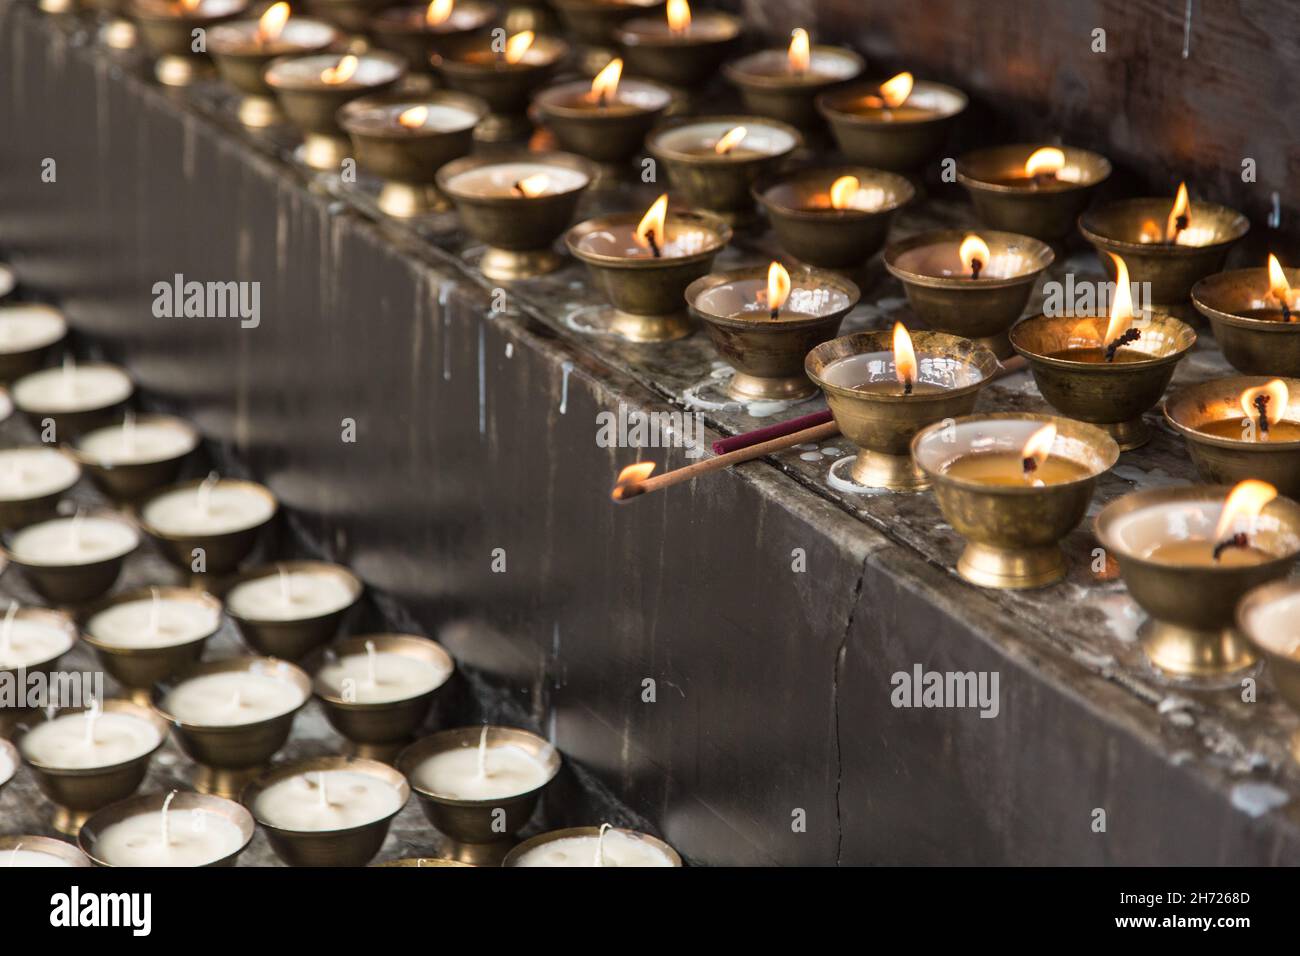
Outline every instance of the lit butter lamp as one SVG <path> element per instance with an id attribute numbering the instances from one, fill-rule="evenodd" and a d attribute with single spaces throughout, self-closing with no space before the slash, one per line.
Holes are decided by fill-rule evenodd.
<path id="1" fill-rule="evenodd" d="M 803 144 L 802 136 L 795 128 L 779 121 L 751 116 L 725 115 L 671 120 L 652 131 L 646 139 L 647 150 L 666 171 L 671 185 L 692 208 L 705 210 L 735 225 L 751 223 L 757 218 L 751 189 L 763 176 L 775 171 L 785 159 Z"/>
<path id="2" fill-rule="evenodd" d="M 623 60 L 615 58 L 608 63 L 590 83 L 579 81 L 559 84 L 542 90 L 534 97 L 533 106 L 542 124 L 551 131 L 562 149 L 584 156 L 602 165 L 602 180 L 616 178 L 629 170 L 630 161 L 641 152 L 646 136 L 672 103 L 672 95 L 666 88 L 649 81 L 623 78 Z"/>
<path id="3" fill-rule="evenodd" d="M 1164 414 L 1171 427 L 1183 435 L 1192 458 L 1202 479 L 1215 484 L 1233 483 L 1251 477 L 1267 480 L 1288 497 L 1300 498 L 1300 407 L 1292 407 L 1291 396 L 1300 397 L 1300 379 L 1273 379 L 1240 376 L 1214 380 L 1185 388 L 1165 401 Z"/>
<path id="4" fill-rule="evenodd" d="M 689 92 L 706 84 L 737 46 L 742 30 L 742 20 L 731 14 L 717 11 L 693 12 L 687 0 L 668 0 L 663 16 L 631 18 L 614 28 L 613 35 L 632 74 L 651 78 Z"/>
<path id="5" fill-rule="evenodd" d="M 1010 332 L 1011 345 L 1027 360 L 1037 386 L 1044 399 L 1065 416 L 1104 426 L 1124 450 L 1140 447 L 1150 440 L 1151 432 L 1142 416 L 1159 402 L 1178 364 L 1194 346 L 1197 336 L 1190 326 L 1166 314 L 1153 313 L 1139 317 L 1134 314 L 1128 269 L 1124 260 L 1115 256 L 1117 277 L 1108 320 L 1076 315 L 1049 316 L 1041 314 L 1018 323 Z"/>
<path id="6" fill-rule="evenodd" d="M 436 187 L 436 172 L 447 163 L 472 151 L 474 127 L 487 115 L 487 105 L 476 97 L 453 91 L 438 90 L 413 98 L 391 94 L 385 97 L 364 97 L 343 105 L 338 114 L 339 125 L 348 133 L 358 166 L 384 181 L 376 201 L 382 211 L 397 218 L 410 218 L 450 209 L 450 205 Z"/>
<path id="7" fill-rule="evenodd" d="M 910 453 L 912 438 L 926 425 L 972 412 L 979 390 L 996 373 L 999 363 L 991 351 L 966 339 L 938 332 L 909 332 L 898 322 L 892 332 L 860 332 L 837 338 L 811 349 L 804 362 L 807 375 L 822 391 L 841 433 L 858 447 L 857 457 L 848 459 L 851 480 L 861 487 L 897 490 L 920 490 L 929 486 L 929 478 L 915 466 Z"/>
<path id="8" fill-rule="evenodd" d="M 426 5 L 401 5 L 382 10 L 369 20 L 368 31 L 378 45 L 403 55 L 413 71 L 429 72 L 433 69 L 432 57 L 446 54 L 472 42 L 482 42 L 499 18 L 499 9 L 496 4 L 485 0 L 432 0 Z"/>
<path id="9" fill-rule="evenodd" d="M 1193 286 L 1203 277 L 1221 270 L 1230 248 L 1249 231 L 1249 222 L 1244 215 L 1227 207 L 1202 201 L 1190 202 L 1186 184 L 1180 184 L 1175 199 L 1147 198 L 1121 200 L 1088 209 L 1079 219 L 1080 233 L 1097 249 L 1104 268 L 1113 274 L 1112 256 L 1122 256 L 1128 264 L 1134 283 L 1150 284 L 1151 302 L 1176 306 L 1186 301 Z"/>
<path id="10" fill-rule="evenodd" d="M 982 231 L 978 234 L 955 230 L 938 230 L 922 233 L 894 243 L 885 250 L 883 257 L 887 270 L 902 282 L 908 301 L 916 315 L 932 329 L 971 338 L 1003 359 L 1013 354 L 1007 332 L 1021 316 L 1041 274 L 1054 262 L 1053 249 L 1038 239 L 1013 233 Z"/>
<path id="11" fill-rule="evenodd" d="M 569 50 L 568 44 L 557 38 L 537 35 L 532 31 L 520 31 L 499 43 L 496 37 L 474 40 L 434 57 L 434 65 L 447 87 L 477 96 L 488 103 L 491 113 L 476 128 L 475 137 L 482 142 L 504 142 L 527 139 L 533 131 L 526 111 L 534 93 L 549 83 Z"/>
<path id="12" fill-rule="evenodd" d="M 100 25 L 97 35 L 98 41 L 115 50 L 129 50 L 135 48 L 138 34 L 135 25 L 126 16 L 127 0 L 82 0 L 84 7 L 97 15 Z M 57 3 L 63 3 L 67 0 L 53 0 Z"/>
<path id="13" fill-rule="evenodd" d="M 719 356 L 735 370 L 725 392 L 738 400 L 799 400 L 818 393 L 804 372 L 804 359 L 812 348 L 835 337 L 846 314 L 859 302 L 859 289 L 850 281 L 830 272 L 806 269 L 791 274 L 779 261 L 768 266 L 709 274 L 691 283 L 684 292 L 692 313 L 702 321 Z"/>
<path id="14" fill-rule="evenodd" d="M 208 49 L 223 79 L 242 94 L 237 110 L 239 121 L 249 128 L 263 128 L 285 122 L 264 76 L 265 67 L 276 57 L 295 54 L 300 55 L 324 52 L 342 38 L 336 27 L 322 21 L 292 16 L 289 3 L 281 1 L 273 4 L 257 20 L 243 20 L 222 24 L 213 28 L 208 35 Z"/>
<path id="15" fill-rule="evenodd" d="M 216 796 L 173 790 L 168 792 L 143 795 L 113 803 L 93 815 L 82 828 L 77 838 L 78 847 L 97 867 L 231 867 L 253 839 L 257 823 L 239 803 Z"/>
<path id="16" fill-rule="evenodd" d="M 914 80 L 912 73 L 904 72 L 876 85 L 828 91 L 816 97 L 816 107 L 828 124 L 841 150 L 851 161 L 877 168 L 902 172 L 916 170 L 939 154 L 956 119 L 966 108 L 969 99 L 960 90 L 938 83 Z"/>
<path id="17" fill-rule="evenodd" d="M 864 66 L 862 58 L 848 48 L 812 44 L 807 30 L 798 28 L 793 30 L 788 48 L 758 51 L 728 63 L 723 68 L 725 79 L 738 88 L 746 110 L 751 113 L 783 121 L 807 133 L 820 129 L 824 125 L 814 103 L 818 96 L 858 77 Z"/>
<path id="18" fill-rule="evenodd" d="M 1079 214 L 1085 209 L 1095 188 L 1110 176 L 1113 167 L 1104 156 L 1078 148 L 1022 144 L 993 147 L 969 153 L 958 159 L 956 170 L 958 180 L 966 189 L 982 222 L 991 228 L 1016 232 L 1046 241 L 1059 241 L 1074 230 Z"/>
<path id="19" fill-rule="evenodd" d="M 159 83 L 170 86 L 186 86 L 213 71 L 212 63 L 207 54 L 194 52 L 193 30 L 206 31 L 225 21 L 236 19 L 248 9 L 248 0 L 135 0 L 130 0 L 126 11 L 136 25 L 146 51 L 154 58 L 154 74 Z"/>
<path id="20" fill-rule="evenodd" d="M 315 14 L 352 36 L 365 34 L 371 21 L 377 12 L 392 5 L 393 0 L 309 0 L 310 9 Z"/>
<path id="21" fill-rule="evenodd" d="M 983 588 L 1026 589 L 1050 585 L 1065 577 L 1068 567 L 1059 542 L 1084 519 L 1098 477 L 1112 468 L 1120 451 L 1114 440 L 1097 427 L 1050 416 L 1026 413 L 966 417 L 934 424 L 917 435 L 911 448 L 918 467 L 933 481 L 936 498 L 945 518 L 967 543 L 955 567 L 960 577 Z"/>
<path id="22" fill-rule="evenodd" d="M 552 0 L 551 5 L 555 9 L 565 33 L 573 37 L 578 45 L 577 58 L 579 69 L 591 76 L 617 54 L 615 32 L 617 27 L 633 18 L 654 17 L 661 15 L 665 8 L 665 0 Z"/>
<path id="23" fill-rule="evenodd" d="M 1268 674 L 1276 691 L 1294 712 L 1300 713 L 1300 581 L 1282 580 L 1268 583 L 1253 589 L 1244 596 L 1237 606 L 1236 621 L 1239 632 L 1243 634 L 1257 655 L 1265 660 Z M 1300 762 L 1300 729 L 1291 733 L 1289 745 L 1292 758 Z"/>
<path id="24" fill-rule="evenodd" d="M 1267 267 L 1236 270 L 1215 274 L 1200 280 L 1192 289 L 1192 301 L 1198 311 L 1209 320 L 1226 360 L 1237 370 L 1249 375 L 1300 376 L 1300 269 L 1284 267 L 1275 255 L 1269 254 Z"/>
<path id="25" fill-rule="evenodd" d="M 280 57 L 271 61 L 264 71 L 265 81 L 275 93 L 280 107 L 290 123 L 302 132 L 304 141 L 301 152 L 302 161 L 313 169 L 337 171 L 350 150 L 347 138 L 337 119 L 337 113 L 345 103 L 369 94 L 376 94 L 392 89 L 406 74 L 406 64 L 403 58 L 384 50 L 358 54 L 320 54 Z"/>
<path id="26" fill-rule="evenodd" d="M 837 166 L 774 174 L 754 184 L 753 197 L 766 213 L 782 248 L 800 261 L 816 267 L 842 270 L 856 275 L 885 243 L 895 213 L 913 199 L 916 191 L 906 177 L 858 166 Z"/>
<path id="27" fill-rule="evenodd" d="M 489 278 L 504 281 L 535 277 L 557 270 L 566 261 L 553 247 L 556 239 L 568 228 L 573 219 L 580 197 L 598 175 L 594 164 L 579 156 L 566 153 L 542 153 L 522 152 L 515 156 L 471 156 L 449 162 L 437 172 L 437 187 L 451 200 L 467 233 L 488 246 L 480 261 L 480 270 Z"/>
<path id="28" fill-rule="evenodd" d="M 1287 575 L 1300 551 L 1300 507 L 1289 499 L 1279 498 L 1273 485 L 1249 479 L 1233 487 L 1201 485 L 1154 488 L 1131 493 L 1109 503 L 1096 518 L 1095 531 L 1101 546 L 1115 558 L 1130 594 L 1151 618 L 1138 631 L 1148 658 L 1160 670 L 1178 677 L 1214 677 L 1232 674 L 1254 663 L 1254 654 L 1234 626 L 1234 612 L 1240 598 L 1252 588 Z"/>
<path id="29" fill-rule="evenodd" d="M 668 211 L 669 196 L 665 192 L 644 213 L 611 214 L 588 220 L 570 229 L 565 240 L 571 254 L 587 265 L 595 284 L 614 308 L 603 319 L 608 332 L 635 342 L 661 342 L 681 338 L 692 330 L 686 308 L 686 287 L 709 271 L 714 258 L 731 239 L 731 229 L 721 219 L 692 211 Z"/>

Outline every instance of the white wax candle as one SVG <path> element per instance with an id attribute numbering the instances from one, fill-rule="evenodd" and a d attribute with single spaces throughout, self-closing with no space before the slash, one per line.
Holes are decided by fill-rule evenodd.
<path id="1" fill-rule="evenodd" d="M 79 479 L 80 469 L 76 462 L 54 448 L 42 447 L 21 447 L 0 451 L 0 501 L 21 501 L 53 495 L 71 488 Z"/>
<path id="2" fill-rule="evenodd" d="M 293 621 L 318 617 L 339 611 L 351 605 L 357 594 L 342 575 L 327 571 L 286 569 L 277 574 L 271 574 L 237 584 L 226 596 L 226 606 L 232 615 L 255 621 Z"/>
<path id="3" fill-rule="evenodd" d="M 98 429 L 83 436 L 77 442 L 78 451 L 87 459 L 107 467 L 168 461 L 186 455 L 197 446 L 198 436 L 194 431 L 178 423 L 162 420 L 136 422 L 129 418 L 122 424 Z"/>
<path id="4" fill-rule="evenodd" d="M 6 751 L 0 751 L 0 787 L 12 779 L 16 771 L 16 767 Z"/>
<path id="5" fill-rule="evenodd" d="M 454 193 L 472 196 L 494 197 L 518 195 L 514 187 L 517 182 L 534 177 L 545 176 L 545 181 L 537 195 L 548 195 L 569 192 L 580 188 L 588 182 L 588 177 L 578 170 L 539 163 L 519 162 L 502 162 L 467 170 L 451 177 L 446 184 L 448 190 Z"/>
<path id="6" fill-rule="evenodd" d="M 1266 603 L 1261 603 L 1252 608 L 1247 623 L 1253 636 L 1268 649 L 1279 655 L 1290 657 L 1300 657 L 1300 592 L 1292 592 Z"/>
<path id="7" fill-rule="evenodd" d="M 207 603 L 159 596 L 158 598 L 142 598 L 113 605 L 91 617 L 85 628 L 94 639 L 106 645 L 121 648 L 161 648 L 188 643 L 214 632 L 219 625 L 220 614 L 217 608 Z"/>
<path id="8" fill-rule="evenodd" d="M 63 770 L 109 767 L 139 758 L 152 751 L 161 741 L 161 735 L 153 723 L 132 714 L 115 712 L 96 712 L 89 710 L 78 713 L 63 715 L 37 725 L 22 738 L 19 746 L 25 758 L 35 764 Z"/>
<path id="9" fill-rule="evenodd" d="M 347 829 L 371 823 L 395 814 L 403 804 L 398 789 L 389 781 L 368 774 L 345 770 L 308 771 L 277 781 L 257 796 L 252 809 L 257 820 L 264 825 L 291 831 L 326 831 Z"/>
<path id="10" fill-rule="evenodd" d="M 120 557 L 132 551 L 138 543 L 138 533 L 126 522 L 104 517 L 78 515 L 71 517 L 53 519 L 25 528 L 13 536 L 9 550 L 16 560 L 24 564 L 47 566 L 67 566 L 89 564 Z"/>
<path id="11" fill-rule="evenodd" d="M 661 849 L 647 842 L 611 829 L 603 837 L 589 836 L 563 838 L 536 847 L 522 854 L 515 862 L 515 866 L 526 867 L 671 867 L 674 863 Z M 601 849 L 597 853 L 598 842 Z"/>
<path id="12" fill-rule="evenodd" d="M 166 695 L 162 703 L 163 709 L 181 723 L 199 726 L 238 726 L 267 720 L 292 712 L 304 702 L 305 696 L 296 684 L 269 675 L 246 671 L 227 671 L 201 675 L 181 682 Z"/>
<path id="13" fill-rule="evenodd" d="M 104 365 L 86 366 L 66 365 L 33 373 L 18 380 L 13 387 L 13 400 L 21 408 L 38 412 L 73 412 L 105 408 L 125 401 L 133 393 L 132 381 L 123 370 Z"/>
<path id="14" fill-rule="evenodd" d="M 0 625 L 0 668 L 13 670 L 52 660 L 71 648 L 76 638 L 70 628 L 61 628 L 48 622 L 7 615 Z"/>
<path id="15" fill-rule="evenodd" d="M 114 866 L 195 867 L 211 864 L 238 851 L 244 843 L 243 833 L 236 824 L 223 815 L 198 809 L 167 810 L 166 838 L 165 844 L 162 811 L 142 813 L 106 827 L 99 835 L 92 849 L 93 855 Z"/>
<path id="16" fill-rule="evenodd" d="M 347 655 L 325 665 L 316 673 L 316 683 L 319 689 L 330 696 L 340 698 L 351 703 L 387 703 L 411 698 L 430 692 L 445 683 L 451 671 L 427 660 L 395 652 L 376 652 Z"/>
<path id="17" fill-rule="evenodd" d="M 452 799 L 481 800 L 501 799 L 532 791 L 543 785 L 552 777 L 548 767 L 539 759 L 516 744 L 488 744 L 484 756 L 484 773 L 480 774 L 479 748 L 475 746 L 461 747 L 432 755 L 417 766 L 413 774 L 415 782 L 424 790 Z"/>
<path id="18" fill-rule="evenodd" d="M 15 303 L 0 306 L 0 352 L 5 354 L 27 352 L 53 344 L 64 337 L 67 327 L 66 322 L 59 311 L 49 306 L 32 303 Z"/>
<path id="19" fill-rule="evenodd" d="M 0 867 L 26 868 L 31 867 L 71 867 L 72 863 L 62 857 L 36 850 L 29 850 L 18 847 L 10 850 L 0 851 Z"/>
<path id="20" fill-rule="evenodd" d="M 210 485 L 205 496 L 203 486 L 178 489 L 160 495 L 150 500 L 143 510 L 144 522 L 161 533 L 173 535 L 214 535 L 231 533 L 255 527 L 264 523 L 274 514 L 274 504 L 269 496 L 243 484 L 223 482 Z"/>

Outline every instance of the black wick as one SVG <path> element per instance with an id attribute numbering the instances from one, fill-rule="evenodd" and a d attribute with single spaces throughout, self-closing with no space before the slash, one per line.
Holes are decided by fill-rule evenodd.
<path id="1" fill-rule="evenodd" d="M 970 264 L 972 279 L 978 279 L 983 266 L 983 264 L 981 260 L 977 258 L 973 258 Z"/>
<path id="2" fill-rule="evenodd" d="M 1188 227 L 1189 223 L 1189 217 L 1187 212 L 1176 217 L 1174 224 L 1174 236 L 1171 242 L 1176 242 L 1180 233 Z"/>
<path id="3" fill-rule="evenodd" d="M 1130 328 L 1123 333 L 1107 346 L 1105 352 L 1105 361 L 1109 363 L 1113 361 L 1117 350 L 1124 345 L 1137 340 L 1141 339 L 1141 331 L 1134 328 Z"/>
<path id="4" fill-rule="evenodd" d="M 913 390 L 913 383 L 911 377 L 906 377 L 903 382 L 903 392 L 904 396 L 911 395 Z"/>
<path id="5" fill-rule="evenodd" d="M 1038 462 L 1036 458 L 1032 457 L 1022 458 L 1022 470 L 1024 475 L 1027 476 L 1035 472 L 1038 467 Z"/>
<path id="6" fill-rule="evenodd" d="M 646 233 L 645 237 L 655 258 L 661 258 L 661 251 L 653 231 Z"/>
<path id="7" fill-rule="evenodd" d="M 1267 435 L 1269 432 L 1269 422 L 1267 414 L 1267 407 L 1270 403 L 1271 397 L 1266 394 L 1259 394 L 1254 397 L 1253 402 L 1258 414 L 1258 423 L 1261 434 Z"/>
<path id="8" fill-rule="evenodd" d="M 1249 546 L 1247 534 L 1243 532 L 1238 532 L 1231 537 L 1216 545 L 1213 551 L 1213 558 L 1216 562 L 1219 560 L 1223 552 L 1229 548 L 1246 548 Z"/>

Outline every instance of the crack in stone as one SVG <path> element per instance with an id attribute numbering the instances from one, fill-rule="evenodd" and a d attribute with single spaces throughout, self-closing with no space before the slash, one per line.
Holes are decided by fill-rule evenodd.
<path id="1" fill-rule="evenodd" d="M 848 642 L 865 579 L 870 553 L 864 558 L 852 593 L 846 622 L 839 645 L 836 652 L 832 674 L 832 703 L 833 707 L 836 775 L 834 793 L 836 820 L 836 839 L 835 864 L 838 868 L 841 864 L 843 835 L 843 828 L 841 806 L 841 792 L 843 769 L 843 753 L 840 730 L 839 682 L 840 674 L 846 655 Z"/>

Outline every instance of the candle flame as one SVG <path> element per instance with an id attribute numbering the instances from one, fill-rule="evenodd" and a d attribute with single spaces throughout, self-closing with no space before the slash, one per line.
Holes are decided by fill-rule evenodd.
<path id="1" fill-rule="evenodd" d="M 1025 162 L 1025 174 L 1030 177 L 1046 174 L 1056 175 L 1065 165 L 1065 155 L 1061 149 L 1053 147 L 1044 147 L 1034 151 Z"/>
<path id="2" fill-rule="evenodd" d="M 639 484 L 651 476 L 656 466 L 654 462 L 637 462 L 623 468 L 618 475 L 615 485 L 611 491 L 611 500 L 620 501 L 640 493 Z"/>
<path id="3" fill-rule="evenodd" d="M 180 4 L 183 10 L 189 12 L 193 12 L 197 10 L 201 4 L 202 0 L 180 0 Z"/>
<path id="4" fill-rule="evenodd" d="M 1108 345 L 1118 339 L 1129 327 L 1132 323 L 1134 315 L 1128 267 L 1121 257 L 1112 253 L 1108 253 L 1116 265 L 1116 287 L 1112 301 L 1104 344 Z"/>
<path id="5" fill-rule="evenodd" d="M 423 126 L 428 117 L 429 113 L 427 106 L 419 105 L 406 110 L 399 114 L 397 118 L 398 123 L 404 128 L 409 129 L 417 129 Z"/>
<path id="6" fill-rule="evenodd" d="M 801 28 L 797 28 L 792 31 L 790 43 L 788 49 L 788 60 L 791 71 L 795 73 L 804 73 L 808 71 L 811 60 L 810 39 L 807 31 Z"/>
<path id="7" fill-rule="evenodd" d="M 666 11 L 667 20 L 671 33 L 678 35 L 685 34 L 691 26 L 691 13 L 688 0 L 668 0 Z"/>
<path id="8" fill-rule="evenodd" d="M 515 182 L 512 188 L 521 196 L 525 198 L 532 198 L 540 195 L 548 188 L 549 179 L 546 173 L 537 173 Z"/>
<path id="9" fill-rule="evenodd" d="M 328 67 L 321 72 L 320 78 L 325 84 L 336 85 L 345 83 L 356 73 L 359 63 L 358 57 L 350 54 L 342 57 L 334 67 Z"/>
<path id="10" fill-rule="evenodd" d="M 730 130 L 726 133 L 715 143 L 714 148 L 715 153 L 719 155 L 726 155 L 732 151 L 747 135 L 747 129 L 741 125 Z"/>
<path id="11" fill-rule="evenodd" d="M 959 256 L 964 270 L 970 272 L 974 278 L 978 278 L 980 271 L 988 265 L 991 255 L 989 248 L 985 242 L 978 236 L 974 234 L 968 234 L 964 238 L 959 248 Z"/>
<path id="12" fill-rule="evenodd" d="M 1268 275 L 1270 288 L 1269 293 L 1281 302 L 1284 308 L 1290 308 L 1293 298 L 1293 291 L 1289 285 L 1286 275 L 1280 262 L 1275 255 L 1269 253 L 1268 262 Z"/>
<path id="13" fill-rule="evenodd" d="M 1264 385 L 1244 390 L 1240 399 L 1240 406 L 1248 419 L 1258 421 L 1262 418 L 1261 430 L 1265 430 L 1267 425 L 1279 422 L 1284 416 L 1289 404 L 1289 389 L 1281 379 L 1274 379 Z"/>
<path id="14" fill-rule="evenodd" d="M 896 322 L 893 331 L 893 347 L 895 371 L 896 378 L 909 393 L 916 380 L 918 366 L 912 341 L 907 329 L 901 322 Z"/>
<path id="15" fill-rule="evenodd" d="M 281 0 L 269 7 L 259 19 L 256 31 L 256 42 L 261 43 L 272 42 L 279 38 L 290 15 L 290 4 Z"/>
<path id="16" fill-rule="evenodd" d="M 634 234 L 635 241 L 641 247 L 662 251 L 665 240 L 665 221 L 668 202 L 668 194 L 664 193 L 649 208 L 639 223 Z"/>
<path id="17" fill-rule="evenodd" d="M 1234 486 L 1224 503 L 1214 537 L 1216 543 L 1224 540 L 1232 534 L 1235 527 L 1241 523 L 1252 525 L 1267 504 L 1278 496 L 1277 489 L 1269 483 L 1254 479 L 1247 479 Z"/>
<path id="18" fill-rule="evenodd" d="M 532 31 L 523 31 L 512 36 L 507 40 L 504 50 L 504 58 L 507 63 L 514 64 L 519 62 L 533 44 L 536 34 Z"/>
<path id="19" fill-rule="evenodd" d="M 1185 182 L 1180 184 L 1173 207 L 1167 221 L 1165 232 L 1166 241 L 1172 242 L 1176 241 L 1180 232 L 1187 228 L 1190 222 L 1190 204 Z"/>
<path id="20" fill-rule="evenodd" d="M 425 12 L 425 21 L 428 26 L 437 26 L 447 21 L 453 12 L 454 0 L 431 0 Z"/>
<path id="21" fill-rule="evenodd" d="M 1025 464 L 1025 471 L 1031 472 L 1042 466 L 1048 458 L 1056 438 L 1058 430 L 1056 424 L 1048 423 L 1034 432 L 1027 441 L 1021 453 L 1022 460 Z M 1033 462 L 1032 467 L 1027 463 Z"/>
<path id="22" fill-rule="evenodd" d="M 880 92 L 886 106 L 890 108 L 896 108 L 900 106 L 907 100 L 911 93 L 914 85 L 913 75 L 909 72 L 901 72 L 880 85 Z"/>
<path id="23" fill-rule="evenodd" d="M 833 182 L 830 191 L 830 197 L 832 208 L 839 210 L 847 209 L 851 207 L 854 199 L 860 189 L 860 182 L 856 177 L 847 175 L 838 178 Z"/>
<path id="24" fill-rule="evenodd" d="M 615 99 L 623 68 L 623 62 L 621 58 L 614 58 L 594 77 L 591 88 L 591 98 L 602 105 Z"/>
<path id="25" fill-rule="evenodd" d="M 774 318 L 787 300 L 790 294 L 792 286 L 789 273 L 778 261 L 772 261 L 769 267 L 767 278 L 767 305 Z"/>

